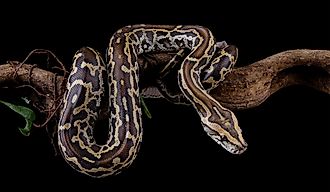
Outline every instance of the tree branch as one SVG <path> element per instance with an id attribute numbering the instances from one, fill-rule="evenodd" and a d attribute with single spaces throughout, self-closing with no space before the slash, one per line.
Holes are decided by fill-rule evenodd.
<path id="1" fill-rule="evenodd" d="M 267 99 L 272 94 L 278 90 L 293 84 L 300 84 L 308 86 L 320 91 L 330 94 L 330 51 L 326 50 L 289 50 L 277 54 L 243 67 L 235 68 L 217 88 L 211 91 L 211 95 L 223 104 L 227 108 L 234 110 L 251 108 L 259 105 Z M 15 87 L 24 85 L 28 85 L 44 96 L 42 103 L 44 109 L 48 109 L 47 113 L 52 114 L 57 110 L 62 98 L 64 92 L 65 77 L 56 74 L 56 73 L 41 69 L 29 64 L 15 65 L 12 63 L 0 65 L 0 87 Z M 142 69 L 159 67 L 166 64 L 172 57 L 173 53 L 161 53 L 143 56 L 138 59 L 142 66 Z M 142 70 L 142 87 L 150 87 L 148 79 L 153 77 L 152 70 Z"/>
<path id="2" fill-rule="evenodd" d="M 292 85 L 299 84 L 307 86 L 328 94 L 330 94 L 330 51 L 326 50 L 289 50 L 271 56 L 244 67 L 234 69 L 218 87 L 210 92 L 214 97 L 225 106 L 231 109 L 242 109 L 251 108 L 259 105 L 267 99 L 270 95 L 283 88 Z"/>

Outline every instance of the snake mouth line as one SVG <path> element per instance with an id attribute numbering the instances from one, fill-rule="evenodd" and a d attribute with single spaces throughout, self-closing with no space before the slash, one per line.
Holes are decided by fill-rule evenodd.
<path id="1" fill-rule="evenodd" d="M 241 154 L 247 150 L 248 145 L 245 141 L 241 142 L 240 143 L 239 141 L 240 145 L 233 144 L 233 143 L 228 141 L 228 140 L 225 136 L 221 136 L 221 135 L 216 133 L 215 131 L 211 130 L 207 127 L 205 127 L 203 126 L 205 131 L 207 132 L 208 136 L 212 138 L 217 144 L 221 145 L 224 149 L 233 154 Z"/>
<path id="2" fill-rule="evenodd" d="M 229 152 L 233 154 L 241 154 L 245 152 L 247 148 L 247 144 L 245 143 L 241 143 L 241 146 L 235 145 L 223 139 L 222 140 L 217 137 L 212 137 L 215 141 Z"/>

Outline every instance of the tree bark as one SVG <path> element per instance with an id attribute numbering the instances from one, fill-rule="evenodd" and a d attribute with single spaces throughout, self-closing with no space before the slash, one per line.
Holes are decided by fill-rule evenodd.
<path id="1" fill-rule="evenodd" d="M 225 80 L 216 88 L 209 93 L 226 107 L 232 110 L 246 109 L 254 107 L 259 105 L 263 102 L 272 94 L 285 87 L 296 84 L 300 84 L 308 86 L 325 93 L 330 94 L 330 50 L 289 50 L 268 57 L 264 59 L 243 67 L 236 68 L 226 76 Z M 55 114 L 59 113 L 59 106 L 65 90 L 65 77 L 56 74 L 56 73 L 42 69 L 30 64 L 13 64 L 7 63 L 0 66 L 0 87 L 28 85 L 45 97 L 42 104 L 44 109 L 52 109 Z M 172 57 L 171 53 L 158 53 L 139 58 L 142 68 L 153 67 L 166 64 Z M 150 85 L 145 84 L 141 86 L 146 87 Z"/>

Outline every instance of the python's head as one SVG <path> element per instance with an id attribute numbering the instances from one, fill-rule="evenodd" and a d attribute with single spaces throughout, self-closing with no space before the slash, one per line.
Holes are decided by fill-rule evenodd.
<path id="1" fill-rule="evenodd" d="M 233 154 L 240 154 L 244 152 L 247 148 L 247 144 L 242 136 L 242 132 L 239 126 L 235 115 L 229 110 L 221 107 L 221 112 L 215 107 L 212 108 L 214 113 L 209 116 L 206 122 L 206 118 L 202 119 L 202 124 L 205 131 L 210 137 L 229 152 Z"/>

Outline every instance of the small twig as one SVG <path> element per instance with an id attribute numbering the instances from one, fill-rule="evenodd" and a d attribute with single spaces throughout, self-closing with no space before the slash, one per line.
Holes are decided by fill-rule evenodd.
<path id="1" fill-rule="evenodd" d="M 67 71 L 64 65 L 60 60 L 52 51 L 44 49 L 35 49 L 31 51 L 21 63 L 21 65 L 26 63 L 25 62 L 34 54 L 47 54 L 48 58 L 47 56 L 47 63 L 49 63 L 49 55 L 51 55 L 61 67 L 60 68 L 55 66 L 57 68 L 63 71 L 64 75 L 65 76 L 66 76 L 68 72 Z"/>
<path id="2" fill-rule="evenodd" d="M 15 88 L 23 88 L 27 87 L 30 88 L 40 96 L 46 97 L 48 96 L 40 92 L 34 87 L 28 84 L 24 84 L 26 85 L 20 85 Z"/>
<path id="3" fill-rule="evenodd" d="M 32 70 L 36 67 L 36 65 L 32 65 L 32 66 L 29 71 L 29 77 L 28 81 L 29 85 L 31 84 L 30 79 L 32 74 Z"/>
<path id="4" fill-rule="evenodd" d="M 43 127 L 46 125 L 47 125 L 47 124 L 52 118 L 56 113 L 61 105 L 62 105 L 62 100 L 57 106 L 53 112 L 52 111 L 51 115 L 49 115 L 45 121 L 45 122 L 40 125 L 41 124 L 32 124 L 36 127 L 40 127 L 38 128 Z"/>

